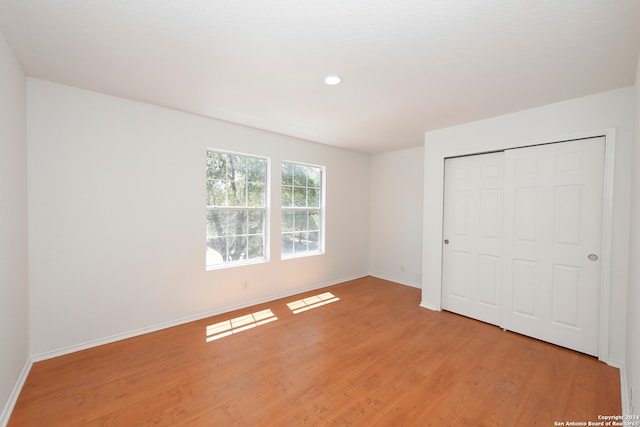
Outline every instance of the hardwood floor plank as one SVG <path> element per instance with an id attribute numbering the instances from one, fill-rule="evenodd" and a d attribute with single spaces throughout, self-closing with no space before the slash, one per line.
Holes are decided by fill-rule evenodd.
<path id="1" fill-rule="evenodd" d="M 420 290 L 370 277 L 287 298 L 36 363 L 29 374 L 9 422 L 9 426 L 266 426 L 474 426 L 553 425 L 554 421 L 595 421 L 599 414 L 621 414 L 619 371 L 593 358 L 447 312 L 434 312 L 419 307 Z M 207 326 L 270 309 L 278 319 L 207 343 Z M 294 314 L 286 304 L 329 291 L 340 300 Z"/>

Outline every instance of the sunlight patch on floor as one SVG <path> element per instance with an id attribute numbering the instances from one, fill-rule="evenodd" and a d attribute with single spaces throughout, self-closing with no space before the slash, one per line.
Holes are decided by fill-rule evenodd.
<path id="1" fill-rule="evenodd" d="M 325 293 L 321 294 L 298 300 L 287 304 L 290 310 L 295 314 L 296 314 L 334 302 L 341 300 L 329 291 Z"/>
<path id="2" fill-rule="evenodd" d="M 240 332 L 274 321 L 278 319 L 270 309 L 266 309 L 261 311 L 234 318 L 210 325 L 206 327 L 206 342 L 210 342 Z"/>

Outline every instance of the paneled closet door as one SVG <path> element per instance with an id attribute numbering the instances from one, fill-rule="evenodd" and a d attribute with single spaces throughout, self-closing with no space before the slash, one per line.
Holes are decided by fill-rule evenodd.
<path id="1" fill-rule="evenodd" d="M 503 174 L 504 152 L 446 159 L 445 164 L 445 183 L 443 251 L 442 305 L 444 309 L 489 323 L 498 325 L 501 317 L 499 304 L 502 272 L 502 224 Z"/>
<path id="2" fill-rule="evenodd" d="M 504 203 L 503 274 L 501 324 L 503 328 L 592 355 L 598 355 L 601 235 L 605 141 L 603 137 L 505 151 Z"/>

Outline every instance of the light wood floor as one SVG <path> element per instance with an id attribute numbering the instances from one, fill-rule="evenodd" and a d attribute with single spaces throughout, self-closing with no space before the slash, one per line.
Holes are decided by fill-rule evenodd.
<path id="1" fill-rule="evenodd" d="M 40 362 L 33 365 L 8 426 L 450 426 L 553 426 L 555 421 L 597 421 L 597 416 L 621 414 L 619 371 L 593 358 L 447 312 L 433 312 L 419 307 L 420 290 L 369 277 L 316 291 Z M 277 320 L 207 343 L 207 326 L 270 308 Z M 338 300 L 294 315 L 286 303 L 325 292 L 331 292 Z M 262 311 L 257 320 L 270 313 Z"/>

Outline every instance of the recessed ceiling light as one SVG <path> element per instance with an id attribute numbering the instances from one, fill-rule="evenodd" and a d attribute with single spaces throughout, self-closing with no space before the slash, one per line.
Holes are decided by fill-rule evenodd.
<path id="1" fill-rule="evenodd" d="M 340 77 L 336 75 L 329 75 L 325 78 L 324 82 L 328 85 L 333 86 L 340 84 L 342 80 L 341 77 Z"/>

